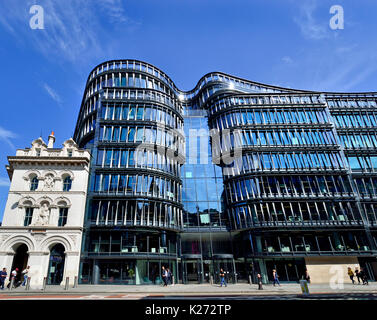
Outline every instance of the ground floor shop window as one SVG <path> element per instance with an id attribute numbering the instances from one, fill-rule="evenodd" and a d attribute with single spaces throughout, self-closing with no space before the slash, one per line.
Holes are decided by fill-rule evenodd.
<path id="1" fill-rule="evenodd" d="M 113 261 L 106 260 L 102 261 L 98 260 L 90 263 L 95 265 L 94 269 L 98 269 L 98 274 L 92 270 L 89 263 L 86 262 L 82 264 L 80 279 L 81 279 L 81 283 L 125 285 L 151 285 L 155 284 L 157 285 L 162 283 L 161 272 L 162 266 L 169 268 L 176 280 L 178 280 L 177 275 L 176 260 L 161 260 L 131 259 L 123 259 L 119 260 L 111 260 Z"/>
<path id="2" fill-rule="evenodd" d="M 305 263 L 304 259 L 274 259 L 270 260 L 265 260 L 265 272 L 267 272 L 267 278 L 269 282 L 273 281 L 272 271 L 273 272 L 274 268 L 279 276 L 279 281 L 294 282 L 298 282 L 305 274 Z"/>
<path id="3" fill-rule="evenodd" d="M 103 262 L 99 263 L 99 284 L 136 284 L 136 278 L 135 261 L 129 261 L 127 262 L 107 262 L 109 263 Z"/>

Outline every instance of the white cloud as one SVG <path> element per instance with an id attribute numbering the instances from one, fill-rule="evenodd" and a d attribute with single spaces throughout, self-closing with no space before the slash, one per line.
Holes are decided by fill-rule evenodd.
<path id="1" fill-rule="evenodd" d="M 10 183 L 8 178 L 0 177 L 0 187 L 9 187 Z"/>
<path id="2" fill-rule="evenodd" d="M 292 64 L 294 62 L 292 58 L 288 56 L 284 56 L 282 59 L 283 62 L 287 64 Z"/>
<path id="3" fill-rule="evenodd" d="M 11 148 L 15 149 L 15 147 L 11 141 L 11 139 L 12 139 L 17 137 L 17 135 L 10 131 L 5 129 L 0 126 L 0 141 L 3 141 L 7 143 Z"/>
<path id="4" fill-rule="evenodd" d="M 121 0 L 103 0 L 98 3 L 107 14 L 112 22 L 119 24 L 120 23 L 125 23 L 130 22 L 130 20 L 126 15 L 124 9 L 122 5 Z"/>
<path id="5" fill-rule="evenodd" d="M 344 63 L 341 64 L 332 70 L 332 72 L 326 72 L 326 70 L 322 70 L 323 74 L 322 80 L 319 80 L 317 86 L 323 90 L 327 90 L 329 91 L 333 90 L 346 92 L 354 89 L 358 85 L 364 81 L 371 75 L 377 71 L 377 65 L 374 61 L 376 60 L 367 57 L 363 54 L 350 54 L 349 56 L 341 58 L 342 57 L 337 58 L 340 60 L 343 59 Z"/>
<path id="6" fill-rule="evenodd" d="M 10 1 L 0 1 L 0 10 L 3 14 L 0 15 L 0 27 L 2 26 L 22 45 L 32 46 L 46 57 L 52 60 L 64 60 L 79 64 L 86 62 L 90 59 L 97 59 L 111 53 L 111 47 L 108 41 L 105 42 L 101 39 L 109 39 L 110 37 L 104 26 L 105 23 L 111 26 L 117 26 L 121 25 L 124 30 L 128 28 L 132 28 L 138 23 L 127 17 L 121 0 L 104 0 L 98 1 L 76 0 L 63 0 L 65 1 L 45 0 L 39 4 L 44 8 L 44 29 L 40 29 L 32 30 L 29 25 L 29 21 L 32 16 L 29 12 L 30 8 L 36 1 L 14 0 Z"/>
<path id="7" fill-rule="evenodd" d="M 59 104 L 61 104 L 62 101 L 60 97 L 56 92 L 56 91 L 51 88 L 47 83 L 43 83 L 43 87 L 51 98 Z"/>
<path id="8" fill-rule="evenodd" d="M 304 37 L 308 39 L 318 40 L 328 38 L 330 37 L 330 31 L 329 27 L 328 22 L 318 22 L 314 16 L 314 12 L 317 7 L 317 0 L 305 0 L 300 2 L 299 15 L 294 18 L 295 23 L 299 26 Z"/>

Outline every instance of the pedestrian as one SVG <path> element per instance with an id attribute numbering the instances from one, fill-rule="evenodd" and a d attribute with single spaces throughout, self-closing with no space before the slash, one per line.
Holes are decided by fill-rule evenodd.
<path id="1" fill-rule="evenodd" d="M 362 279 L 363 285 L 368 285 L 368 281 L 367 276 L 363 268 L 360 268 L 360 278 Z"/>
<path id="2" fill-rule="evenodd" d="M 360 284 L 360 280 L 361 276 L 360 278 L 360 273 L 357 267 L 356 266 L 355 272 L 356 278 L 357 276 L 358 284 Z"/>
<path id="3" fill-rule="evenodd" d="M 309 284 L 310 282 L 310 276 L 307 269 L 306 271 L 305 269 L 305 273 L 304 280 L 306 280 Z"/>
<path id="4" fill-rule="evenodd" d="M 7 286 L 7 287 L 9 290 L 12 282 L 12 278 L 13 280 L 13 286 L 14 288 L 17 280 L 18 268 L 15 268 L 11 273 L 10 277 L 9 278 L 9 282 Z"/>
<path id="5" fill-rule="evenodd" d="M 3 290 L 4 290 L 4 285 L 7 275 L 6 268 L 3 268 L 1 272 L 0 273 L 0 289 Z"/>
<path id="6" fill-rule="evenodd" d="M 223 269 L 221 267 L 220 271 L 220 275 L 219 273 L 220 277 L 220 286 L 221 288 L 224 283 L 225 287 L 227 287 L 227 284 L 225 280 L 225 273 Z"/>
<path id="7" fill-rule="evenodd" d="M 26 266 L 28 267 L 22 271 L 23 277 L 22 287 L 23 285 L 24 287 L 26 283 L 28 278 L 28 274 L 29 272 L 30 266 Z"/>
<path id="8" fill-rule="evenodd" d="M 279 279 L 279 277 L 276 270 L 274 268 L 272 273 L 273 277 L 273 283 L 274 287 L 276 283 L 277 284 L 280 286 L 281 286 L 278 277 Z"/>
<path id="9" fill-rule="evenodd" d="M 258 289 L 259 290 L 263 290 L 262 283 L 262 279 L 261 274 L 258 273 L 257 275 Z"/>
<path id="10" fill-rule="evenodd" d="M 162 266 L 162 274 L 163 284 L 164 282 L 163 286 L 167 286 L 167 272 L 164 266 Z"/>
<path id="11" fill-rule="evenodd" d="M 166 268 L 167 276 L 167 284 L 172 284 L 172 274 L 169 268 Z"/>
<path id="12" fill-rule="evenodd" d="M 354 279 L 354 274 L 350 267 L 348 267 L 348 274 L 352 282 L 352 284 L 354 284 L 354 280 L 353 277 Z"/>

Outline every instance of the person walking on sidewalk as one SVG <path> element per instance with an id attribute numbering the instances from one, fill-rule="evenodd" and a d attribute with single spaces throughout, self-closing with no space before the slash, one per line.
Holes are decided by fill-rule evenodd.
<path id="1" fill-rule="evenodd" d="M 164 266 L 162 266 L 162 277 L 164 285 L 162 286 L 167 286 L 167 272 Z"/>
<path id="2" fill-rule="evenodd" d="M 220 277 L 220 281 L 221 279 L 220 284 L 220 286 L 221 288 L 224 283 L 225 287 L 227 287 L 227 284 L 225 280 L 225 273 L 223 269 L 221 267 L 220 271 L 220 275 L 219 273 Z"/>
<path id="3" fill-rule="evenodd" d="M 262 277 L 260 273 L 257 274 L 258 289 L 259 290 L 263 290 L 262 281 Z"/>
<path id="4" fill-rule="evenodd" d="M 358 284 L 360 284 L 360 280 L 361 276 L 360 278 L 360 273 L 357 267 L 356 266 L 355 272 L 356 278 L 357 276 Z"/>
<path id="5" fill-rule="evenodd" d="M 28 278 L 28 274 L 29 272 L 30 266 L 26 266 L 28 267 L 22 271 L 23 277 L 22 287 L 23 286 L 25 286 Z"/>
<path id="6" fill-rule="evenodd" d="M 305 270 L 304 280 L 306 280 L 309 284 L 310 282 L 310 276 L 308 270 Z"/>
<path id="7" fill-rule="evenodd" d="M 363 285 L 368 285 L 368 281 L 367 276 L 363 268 L 360 268 L 360 273 L 359 273 L 361 278 L 363 282 Z"/>
<path id="8" fill-rule="evenodd" d="M 274 268 L 272 273 L 273 277 L 273 283 L 274 287 L 276 283 L 277 284 L 280 286 L 281 286 L 278 277 L 279 279 L 279 277 L 276 270 Z"/>
<path id="9" fill-rule="evenodd" d="M 167 284 L 172 284 L 172 274 L 169 268 L 166 268 L 167 276 Z"/>
<path id="10" fill-rule="evenodd" d="M 1 272 L 0 273 L 0 289 L 3 290 L 4 290 L 4 285 L 7 275 L 6 268 L 3 268 Z"/>
<path id="11" fill-rule="evenodd" d="M 353 278 L 354 278 L 354 274 L 351 268 L 349 266 L 348 269 L 348 274 L 352 282 L 353 285 L 355 282 Z"/>
<path id="12" fill-rule="evenodd" d="M 17 279 L 18 269 L 19 268 L 15 268 L 11 273 L 10 277 L 9 278 L 9 282 L 7 286 L 8 289 L 10 289 L 12 281 L 13 278 L 13 287 L 15 287 Z"/>

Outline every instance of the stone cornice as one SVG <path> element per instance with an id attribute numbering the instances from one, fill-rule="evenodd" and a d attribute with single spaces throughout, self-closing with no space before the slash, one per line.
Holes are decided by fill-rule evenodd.
<path id="1" fill-rule="evenodd" d="M 48 226 L 29 226 L 25 227 L 21 226 L 0 226 L 0 233 L 4 233 L 8 231 L 9 231 L 13 232 L 17 230 L 21 232 L 25 232 L 28 231 L 32 232 L 34 230 L 38 230 L 41 232 L 42 230 L 46 230 L 46 232 L 51 231 L 58 231 L 66 233 L 73 231 L 82 231 L 84 228 L 81 226 L 70 226 L 66 227 Z"/>
<path id="2" fill-rule="evenodd" d="M 0 251 L 0 255 L 5 255 L 14 256 L 15 254 L 15 252 L 7 251 Z"/>
<path id="3" fill-rule="evenodd" d="M 70 191 L 66 192 L 60 191 L 42 191 L 44 190 L 38 191 L 20 191 L 12 190 L 14 191 L 9 191 L 9 194 L 13 194 L 20 195 L 20 194 L 25 195 L 43 195 L 41 194 L 59 195 L 63 196 L 68 197 L 71 195 L 77 195 L 77 194 L 86 196 L 86 192 L 84 191 Z"/>
<path id="4" fill-rule="evenodd" d="M 65 255 L 68 256 L 79 256 L 80 254 L 80 252 L 78 251 L 65 251 Z"/>
<path id="5" fill-rule="evenodd" d="M 58 164 L 62 166 L 77 164 L 80 165 L 89 165 L 91 159 L 83 157 L 78 158 L 64 157 L 34 157 L 8 156 L 8 161 L 11 166 L 14 166 L 20 164 L 54 164 L 54 165 Z"/>
<path id="6" fill-rule="evenodd" d="M 47 251 L 28 251 L 28 255 L 31 256 L 36 255 L 34 256 L 44 255 L 48 255 L 51 253 Z"/>

